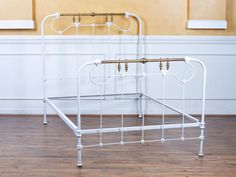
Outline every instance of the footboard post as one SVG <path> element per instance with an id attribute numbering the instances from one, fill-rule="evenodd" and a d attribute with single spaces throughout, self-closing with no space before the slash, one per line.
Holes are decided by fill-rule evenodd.
<path id="1" fill-rule="evenodd" d="M 78 69 L 77 82 L 77 150 L 78 156 L 77 163 L 77 167 L 82 167 L 82 149 L 81 136 L 82 138 L 81 131 L 81 105 L 80 88 L 80 72 L 83 67 L 83 65 Z"/>
<path id="2" fill-rule="evenodd" d="M 47 104 L 45 99 L 43 97 L 43 124 L 46 125 L 47 125 L 48 121 L 47 120 Z"/>
<path id="3" fill-rule="evenodd" d="M 206 84 L 206 68 L 203 62 L 202 62 L 198 60 L 202 67 L 203 71 L 203 81 L 202 96 L 202 114 L 200 126 L 201 133 L 200 138 L 200 146 L 199 157 L 203 157 L 204 153 L 203 154 L 204 138 L 205 120 L 205 100 Z"/>
<path id="4" fill-rule="evenodd" d="M 81 75 L 80 73 L 83 68 L 89 65 L 99 64 L 102 62 L 99 60 L 95 60 L 97 61 L 88 62 L 84 64 L 78 68 L 77 81 L 77 135 L 77 150 L 78 154 L 77 165 L 78 167 L 82 167 L 82 148 L 83 148 L 81 140 L 82 136 L 81 131 L 81 95 L 80 91 L 81 81 Z"/>
<path id="5" fill-rule="evenodd" d="M 204 155 L 203 149 L 204 143 L 204 137 L 205 121 L 205 101 L 206 85 L 206 68 L 203 62 L 198 59 L 187 57 L 185 57 L 185 61 L 187 62 L 192 61 L 198 62 L 201 66 L 203 70 L 203 76 L 202 93 L 202 107 L 201 120 L 199 126 L 201 132 L 200 133 L 199 140 L 200 138 L 200 144 L 199 157 L 203 157 Z"/>
<path id="6" fill-rule="evenodd" d="M 82 148 L 81 139 L 82 135 L 80 134 L 78 134 L 77 137 L 77 151 L 78 155 L 77 160 L 77 167 L 82 167 L 83 166 L 82 163 Z"/>
<path id="7" fill-rule="evenodd" d="M 203 157 L 204 155 L 203 151 L 204 141 L 204 135 L 205 123 L 201 122 L 200 125 L 201 133 L 199 138 L 200 140 L 200 148 L 198 156 L 199 154 L 199 157 Z"/>
<path id="8" fill-rule="evenodd" d="M 138 117 L 141 118 L 143 117 L 143 111 L 142 98 L 142 93 L 140 93 L 138 97 Z"/>
<path id="9" fill-rule="evenodd" d="M 77 167 L 82 167 L 82 147 L 81 138 L 82 136 L 80 130 L 81 132 L 81 105 L 80 100 L 81 102 L 80 97 L 80 70 L 79 68 L 79 72 L 77 80 L 77 150 L 78 156 L 77 163 Z"/>

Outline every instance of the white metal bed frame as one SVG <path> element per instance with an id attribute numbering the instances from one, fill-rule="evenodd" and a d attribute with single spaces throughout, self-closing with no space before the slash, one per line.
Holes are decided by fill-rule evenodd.
<path id="1" fill-rule="evenodd" d="M 77 147 L 78 155 L 77 166 L 82 167 L 82 148 L 87 147 L 121 144 L 140 143 L 161 141 L 176 140 L 199 139 L 200 143 L 199 156 L 203 156 L 204 131 L 205 127 L 204 113 L 205 111 L 205 97 L 206 75 L 206 69 L 202 61 L 190 57 L 180 58 L 169 58 L 147 59 L 141 57 L 142 49 L 141 43 L 142 39 L 142 22 L 140 17 L 134 14 L 125 12 L 127 13 L 81 13 L 63 14 L 57 13 L 46 16 L 43 20 L 41 24 L 42 48 L 43 70 L 43 91 L 44 113 L 44 118 L 43 123 L 47 125 L 47 115 L 46 108 L 48 104 L 74 133 L 77 138 Z M 128 59 L 124 60 L 120 59 L 114 60 L 96 60 L 85 63 L 78 68 L 77 81 L 77 95 L 72 97 L 63 96 L 61 97 L 47 97 L 47 80 L 45 63 L 46 65 L 45 36 L 45 22 L 50 18 L 52 26 L 55 20 L 63 16 L 69 16 L 73 17 L 73 24 L 61 31 L 57 30 L 53 27 L 54 31 L 59 34 L 63 34 L 67 30 L 72 27 L 78 28 L 82 25 L 86 26 L 112 26 L 113 16 L 118 15 L 136 19 L 138 23 L 138 28 L 137 59 Z M 172 75 L 183 84 L 183 103 L 184 105 L 185 96 L 184 90 L 185 84 L 193 78 L 195 74 L 194 69 L 193 62 L 196 62 L 200 64 L 203 70 L 202 89 L 202 108 L 201 119 L 200 121 L 196 118 L 186 113 L 182 110 L 179 110 L 165 103 L 165 98 L 161 100 L 161 101 L 148 95 L 143 88 L 147 76 L 156 75 L 161 76 L 164 82 L 167 75 Z M 88 98 L 95 98 L 102 101 L 102 98 L 109 97 L 114 97 L 116 96 L 121 96 L 122 104 L 123 107 L 123 99 L 127 96 L 134 96 L 137 100 L 137 105 L 138 115 L 142 120 L 142 125 L 138 126 L 131 126 L 127 127 L 123 126 L 124 115 L 121 113 L 121 126 L 113 128 L 103 128 L 102 113 L 100 116 L 100 127 L 93 129 L 81 129 L 81 100 Z M 92 72 L 93 68 L 90 66 L 111 65 L 113 64 L 118 65 L 118 74 L 114 74 L 109 76 L 104 75 L 105 81 L 98 83 L 90 77 L 91 82 L 102 87 L 107 84 L 113 79 L 120 78 L 123 80 L 127 77 L 132 77 L 136 78 L 136 93 L 124 93 L 123 88 L 121 93 L 102 93 L 99 95 L 81 95 L 80 88 L 82 87 L 81 82 L 81 74 L 84 68 L 90 68 Z M 165 110 L 162 114 L 162 125 L 145 125 L 145 112 L 144 114 L 145 104 L 144 100 L 150 100 L 155 103 L 162 105 L 163 110 L 167 108 L 174 111 L 182 116 L 182 123 L 174 124 L 165 124 L 164 118 L 165 114 Z M 56 99 L 73 99 L 77 100 L 77 125 L 72 122 L 53 102 Z M 193 72 L 190 78 L 186 79 L 181 79 L 173 73 L 169 72 L 169 62 L 179 62 L 182 61 L 186 64 L 190 65 L 193 69 Z M 106 16 L 106 23 L 102 24 L 81 24 L 80 21 L 83 16 Z M 81 140 L 84 134 L 100 134 L 100 143 L 91 145 L 83 146 Z M 119 142 L 113 143 L 103 143 L 102 133 L 119 132 L 121 137 Z M 161 139 L 151 140 L 144 140 L 144 132 L 147 130 L 162 130 L 162 135 Z M 140 141 L 124 141 L 123 132 L 128 132 L 131 131 L 140 131 L 142 132 Z M 184 129 L 191 127 L 200 127 L 200 137 L 184 138 Z M 166 139 L 164 133 L 165 129 L 182 129 L 182 134 L 180 138 Z M 160 67 L 160 73 L 151 73 L 146 71 L 143 65 L 151 62 L 158 62 Z M 125 70 L 128 70 L 128 65 L 133 63 L 136 63 L 137 70 L 137 74 L 127 74 L 129 73 L 120 71 L 121 64 L 125 64 Z M 190 123 L 185 123 L 185 118 L 192 121 Z M 163 83 L 163 90 L 165 93 L 165 86 Z"/>

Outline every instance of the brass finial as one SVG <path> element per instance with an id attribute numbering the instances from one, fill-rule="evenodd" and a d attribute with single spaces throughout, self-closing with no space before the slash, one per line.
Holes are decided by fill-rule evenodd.
<path id="1" fill-rule="evenodd" d="M 141 61 L 142 64 L 145 64 L 148 60 L 146 58 L 142 58 Z"/>
<path id="2" fill-rule="evenodd" d="M 93 17 L 96 15 L 93 11 L 91 14 L 92 18 Z"/>
<path id="3" fill-rule="evenodd" d="M 106 12 L 106 16 L 105 19 L 107 23 L 108 21 L 108 14 Z"/>
<path id="4" fill-rule="evenodd" d="M 125 63 L 125 71 L 128 72 L 128 63 Z"/>
<path id="5" fill-rule="evenodd" d="M 166 64 L 166 69 L 169 70 L 170 66 L 169 61 L 167 61 Z"/>
<path id="6" fill-rule="evenodd" d="M 159 69 L 162 70 L 163 69 L 163 65 L 161 60 L 159 64 Z"/>
<path id="7" fill-rule="evenodd" d="M 117 68 L 118 68 L 118 72 L 122 71 L 121 70 L 121 64 L 119 62 Z"/>
<path id="8" fill-rule="evenodd" d="M 113 14 L 111 12 L 111 22 L 113 22 Z"/>

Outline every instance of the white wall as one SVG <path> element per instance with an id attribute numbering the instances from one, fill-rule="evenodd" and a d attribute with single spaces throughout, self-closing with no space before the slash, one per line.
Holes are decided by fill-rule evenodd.
<path id="1" fill-rule="evenodd" d="M 189 56 L 201 59 L 205 63 L 207 70 L 207 87 L 206 96 L 207 100 L 206 111 L 207 114 L 236 114 L 236 68 L 236 37 L 207 36 L 144 36 L 145 42 L 143 56 L 148 58 L 157 57 L 180 57 Z M 27 113 L 34 114 L 42 113 L 42 105 L 40 99 L 42 96 L 42 70 L 40 36 L 0 36 L 0 98 L 5 99 L 0 101 L 0 114 L 23 114 Z M 52 77 L 74 77 L 76 72 L 77 59 L 79 58 L 80 63 L 97 58 L 114 58 L 123 57 L 125 52 L 127 58 L 135 58 L 136 42 L 136 38 L 130 36 L 126 38 L 125 44 L 121 45 L 121 39 L 116 36 L 109 40 L 109 45 L 107 45 L 107 37 L 103 37 L 99 36 L 94 40 L 87 36 L 76 38 L 69 36 L 61 38 L 50 36 L 47 39 L 48 66 L 53 72 L 47 73 Z M 186 93 L 187 102 L 186 100 L 187 108 L 189 113 L 200 113 L 200 96 L 201 92 L 199 83 L 201 75 L 197 73 L 196 79 L 196 83 L 189 87 Z M 50 81 L 50 88 L 48 93 L 52 95 L 69 94 L 76 93 L 75 84 L 75 80 L 71 79 L 70 80 L 58 82 Z M 170 82 L 167 89 L 167 97 L 170 103 L 181 108 L 181 104 L 177 103 L 181 98 L 180 90 L 176 88 L 176 82 Z M 158 85 L 162 85 L 157 81 L 149 80 L 149 87 L 150 93 L 157 97 L 161 96 Z M 85 102 L 83 109 L 83 113 L 98 113 L 91 102 Z M 68 103 L 61 104 L 61 108 L 68 113 L 75 113 L 75 107 Z M 85 92 L 98 92 L 98 88 L 87 85 L 83 88 Z M 134 103 L 130 101 L 127 107 L 127 113 L 131 113 L 135 111 Z M 132 92 L 134 81 L 127 81 L 126 88 Z M 160 113 L 160 111 L 155 110 L 152 105 L 148 105 L 148 113 Z M 114 109 L 115 105 L 112 109 L 107 109 L 107 113 L 118 113 L 121 109 Z M 158 71 L 158 65 L 151 65 L 148 70 Z M 7 99 L 12 98 L 27 99 L 16 101 Z M 179 68 L 181 72 L 185 69 L 182 67 Z M 119 101 L 113 104 L 119 105 Z M 88 74 L 85 72 L 84 77 Z M 171 65 L 172 69 L 175 66 Z"/>

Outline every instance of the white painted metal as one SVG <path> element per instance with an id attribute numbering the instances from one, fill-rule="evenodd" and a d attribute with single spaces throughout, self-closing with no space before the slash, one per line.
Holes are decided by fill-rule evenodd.
<path id="1" fill-rule="evenodd" d="M 78 133 L 85 134 L 90 134 L 103 133 L 120 132 L 137 131 L 151 130 L 155 130 L 162 129 L 160 130 L 169 129 L 182 128 L 182 127 L 186 128 L 195 127 L 199 127 L 199 124 L 201 123 L 187 123 L 183 124 L 171 124 L 153 125 L 137 126 L 127 127 L 123 127 L 111 128 L 93 129 L 89 129 L 78 131 Z M 142 138 L 141 142 L 143 140 Z"/>
<path id="2" fill-rule="evenodd" d="M 159 142 L 163 141 L 160 139 L 157 139 L 153 140 L 144 140 L 143 142 L 141 141 L 133 141 L 123 142 L 122 146 L 123 145 L 126 144 L 130 144 L 145 143 Z M 117 142 L 113 143 L 107 143 L 102 146 L 120 145 L 122 144 L 120 142 Z M 95 147 L 102 147 L 98 144 L 94 144 L 92 145 L 87 145 L 83 146 L 84 148 Z M 171 141 L 182 140 L 181 138 L 166 138 L 165 141 Z M 198 137 L 193 137 L 189 138 L 185 138 L 185 140 L 196 140 L 200 138 Z"/>
<path id="3" fill-rule="evenodd" d="M 0 29 L 33 29 L 35 28 L 35 24 L 33 20 L 0 20 Z"/>
<path id="4" fill-rule="evenodd" d="M 144 96 L 153 101 L 163 105 L 163 106 L 168 108 L 178 113 L 183 115 L 192 120 L 196 122 L 198 122 L 198 119 L 193 117 L 194 116 L 192 116 L 181 111 L 163 102 L 151 97 L 147 95 L 144 95 Z"/>
<path id="5" fill-rule="evenodd" d="M 42 54 L 42 65 L 43 81 L 43 103 L 44 117 L 43 124 L 47 124 L 48 123 L 47 120 L 47 115 L 46 104 L 46 100 L 45 100 L 47 96 L 46 91 L 46 84 L 47 80 L 46 75 L 46 57 L 45 48 L 45 44 L 44 35 L 45 37 L 44 30 L 44 26 L 47 19 L 48 21 L 48 19 L 53 17 L 57 17 L 61 14 L 57 13 L 56 13 L 49 15 L 45 17 L 44 18 L 41 23 L 41 38 Z"/>
<path id="6" fill-rule="evenodd" d="M 72 129 L 72 130 L 75 134 L 76 136 L 77 134 L 78 129 L 77 126 L 61 111 L 55 104 L 54 105 L 52 101 L 47 98 L 45 98 L 46 103 L 50 105 L 50 107 L 54 109 L 54 110 L 63 121 L 67 124 L 70 129 Z"/>
<path id="7" fill-rule="evenodd" d="M 47 104 L 54 109 L 61 119 L 70 127 L 77 137 L 77 149 L 78 153 L 77 166 L 82 166 L 82 150 L 84 146 L 82 144 L 82 134 L 92 134 L 96 133 L 100 134 L 99 139 L 99 146 L 116 144 L 118 143 L 103 143 L 103 133 L 108 133 L 115 132 L 120 133 L 120 141 L 118 144 L 125 144 L 137 142 L 142 142 L 141 143 L 158 141 L 175 140 L 182 139 L 180 140 L 191 139 L 191 138 L 184 138 L 184 128 L 199 127 L 201 131 L 200 138 L 200 146 L 199 155 L 203 155 L 204 130 L 205 96 L 205 92 L 206 72 L 204 64 L 200 60 L 187 57 L 185 59 L 186 64 L 189 64 L 192 68 L 192 75 L 187 79 L 180 79 L 177 75 L 166 70 L 163 70 L 159 73 L 151 73 L 142 65 L 138 64 L 136 65 L 137 73 L 133 74 L 124 73 L 123 71 L 117 74 L 109 74 L 108 76 L 106 71 L 107 67 L 105 67 L 103 74 L 104 76 L 103 81 L 97 82 L 92 75 L 95 66 L 101 66 L 102 64 L 101 59 L 99 59 L 87 62 L 79 66 L 76 78 L 77 82 L 76 96 L 57 96 L 55 97 L 47 95 L 47 81 L 49 81 L 46 74 L 46 52 L 44 28 L 45 23 L 48 19 L 52 19 L 51 27 L 55 33 L 61 35 L 71 28 L 76 28 L 76 35 L 79 35 L 78 31 L 82 24 L 76 23 L 71 24 L 61 30 L 55 29 L 54 22 L 60 17 L 60 13 L 55 13 L 44 18 L 41 25 L 42 43 L 43 67 L 43 89 L 44 111 L 44 123 L 47 124 L 47 117 L 46 106 Z M 167 98 L 165 93 L 167 88 L 165 84 L 168 75 L 172 75 L 179 83 L 191 81 L 195 74 L 194 66 L 190 63 L 196 62 L 201 64 L 204 73 L 202 103 L 202 113 L 201 122 L 192 116 L 188 115 L 185 111 L 179 110 L 171 106 L 166 103 Z M 100 102 L 100 120 L 99 127 L 94 129 L 82 129 L 81 122 L 81 107 L 82 105 L 81 100 L 86 99 L 84 98 L 91 99 L 97 98 Z M 121 123 L 119 127 L 111 128 L 107 128 L 103 127 L 103 101 L 105 101 L 107 97 L 114 98 L 120 101 L 121 113 Z M 124 126 L 124 100 L 130 96 L 134 97 L 137 101 L 137 111 L 142 120 L 141 126 Z M 144 109 L 146 109 L 146 100 L 150 100 L 163 106 L 162 123 L 161 125 L 145 125 Z M 77 105 L 77 126 L 53 103 L 52 99 L 76 99 Z M 163 93 L 162 102 L 146 94 L 146 78 L 149 76 L 161 76 L 163 79 Z M 100 93 L 93 95 L 82 95 L 81 90 L 84 85 L 81 84 L 82 76 L 86 69 L 90 69 L 90 73 L 89 77 L 90 81 L 93 85 L 99 86 Z M 139 30 L 138 35 L 137 50 L 135 54 L 137 59 L 141 59 L 143 54 L 142 47 L 142 23 L 141 18 L 134 14 L 129 13 L 125 13 L 126 17 L 131 17 L 137 19 Z M 183 117 L 182 123 L 178 123 L 166 124 L 165 119 L 166 111 L 167 109 L 171 110 L 182 115 Z M 134 77 L 136 82 L 136 93 L 126 93 L 125 90 L 124 79 Z M 162 136 L 160 140 L 145 140 L 145 131 L 150 130 L 158 130 L 159 128 L 162 132 Z M 141 131 L 141 136 L 140 141 L 124 141 L 124 132 L 128 132 L 130 131 Z M 121 91 L 113 93 L 107 92 L 106 86 L 108 86 L 112 80 L 116 80 L 121 78 Z M 83 26 L 90 27 L 92 28 L 92 36 L 94 36 L 96 26 L 108 26 L 108 31 L 111 25 L 115 25 L 117 29 L 120 29 L 123 35 L 126 35 L 127 30 L 110 22 L 105 24 L 83 24 Z M 164 130 L 169 129 L 175 129 L 176 127 L 182 130 L 181 138 L 174 138 L 170 139 L 165 137 Z M 191 120 L 191 124 L 184 121 L 185 117 Z M 126 48 L 123 52 L 123 56 L 127 57 Z M 96 53 L 94 46 L 93 47 L 92 53 Z M 185 99 L 184 94 L 185 90 L 183 90 L 183 100 Z M 76 59 L 78 60 L 78 54 L 76 52 Z M 115 88 L 119 82 L 116 82 Z M 90 146 L 98 146 L 96 145 L 87 145 Z"/>
<path id="8" fill-rule="evenodd" d="M 187 28 L 192 29 L 227 29 L 227 21 L 225 20 L 188 20 L 187 24 Z"/>
<path id="9" fill-rule="evenodd" d="M 197 62 L 201 65 L 201 66 L 203 70 L 203 79 L 202 96 L 202 110 L 200 126 L 201 131 L 200 140 L 200 145 L 199 156 L 203 157 L 202 156 L 204 155 L 203 150 L 204 137 L 205 121 L 205 98 L 206 92 L 205 94 L 206 90 L 206 68 L 203 62 L 198 59 L 190 58 L 191 57 L 187 57 L 185 58 L 186 62 L 192 61 Z"/>

